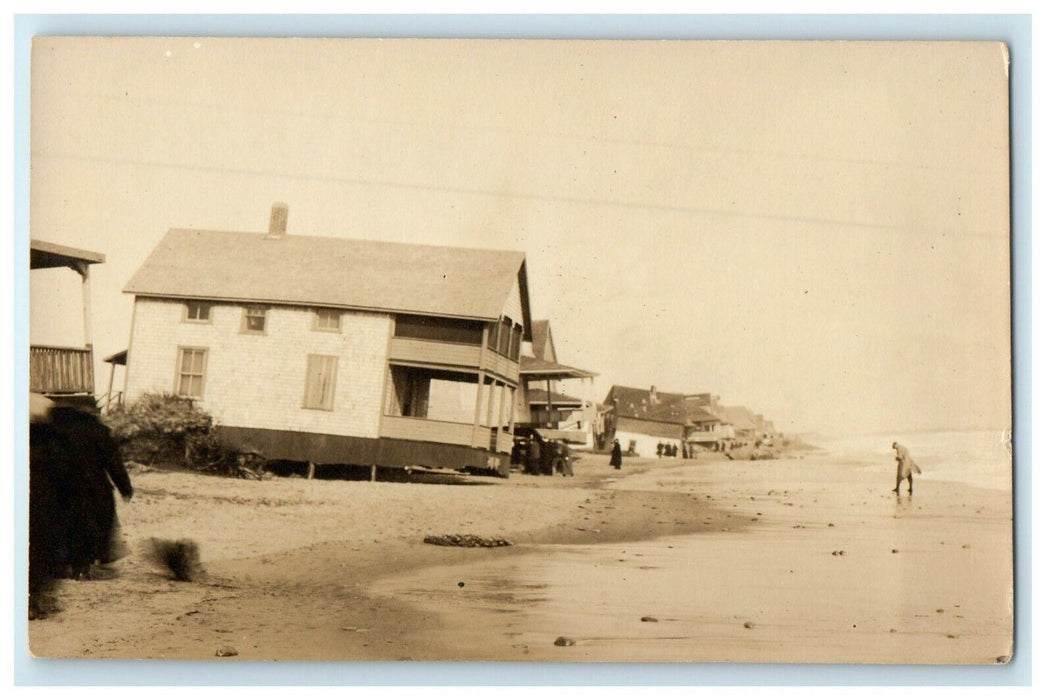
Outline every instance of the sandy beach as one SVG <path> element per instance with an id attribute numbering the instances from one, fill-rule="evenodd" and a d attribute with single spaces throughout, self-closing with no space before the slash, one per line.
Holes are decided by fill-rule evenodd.
<path id="1" fill-rule="evenodd" d="M 709 661 L 991 664 L 1012 655 L 1012 493 L 919 477 L 913 497 L 891 494 L 893 467 L 841 461 L 819 453 L 772 461 L 626 459 L 626 468 L 615 473 L 600 455 L 585 455 L 572 478 L 514 475 L 508 480 L 473 477 L 438 484 L 290 479 L 246 481 L 159 470 L 132 475 L 137 496 L 118 507 L 124 535 L 134 552 L 115 566 L 112 575 L 88 581 L 64 581 L 58 593 L 62 610 L 47 619 L 28 622 L 31 653 L 46 657 L 215 659 L 220 648 L 237 651 L 226 660 L 410 660 Z M 144 556 L 151 537 L 194 539 L 208 575 L 192 584 L 171 580 Z M 424 536 L 454 533 L 508 538 L 515 546 L 483 549 L 424 545 Z"/>

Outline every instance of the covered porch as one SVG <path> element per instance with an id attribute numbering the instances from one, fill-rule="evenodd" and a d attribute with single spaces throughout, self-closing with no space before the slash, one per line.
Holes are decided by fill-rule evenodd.
<path id="1" fill-rule="evenodd" d="M 30 391 L 58 398 L 74 399 L 79 398 L 90 399 L 94 404 L 94 363 L 92 344 L 90 266 L 105 262 L 105 255 L 98 253 L 34 239 L 30 240 L 30 270 L 68 268 L 81 276 L 82 302 L 84 325 L 84 345 L 75 347 L 47 345 L 30 345 Z"/>
<path id="2" fill-rule="evenodd" d="M 463 446 L 503 455 L 511 455 L 515 422 L 515 403 L 518 386 L 506 379 L 482 370 L 472 372 L 399 364 L 393 361 L 390 366 L 390 381 L 386 404 L 380 423 L 380 437 Z"/>
<path id="3" fill-rule="evenodd" d="M 590 447 L 596 442 L 593 433 L 596 408 L 585 397 L 591 394 L 592 385 L 596 374 L 590 371 L 525 355 L 521 360 L 520 378 L 526 389 L 526 415 L 521 417 L 523 426 L 538 429 L 560 430 L 573 435 L 568 441 Z M 559 391 L 554 383 L 574 379 L 580 380 L 579 397 L 569 396 Z"/>

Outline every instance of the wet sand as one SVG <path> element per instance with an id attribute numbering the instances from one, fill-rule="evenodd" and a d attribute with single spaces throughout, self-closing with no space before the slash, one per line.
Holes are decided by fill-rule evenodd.
<path id="1" fill-rule="evenodd" d="M 774 661 L 930 663 L 992 663 L 1012 651 L 1011 494 L 920 478 L 913 498 L 895 499 L 887 475 L 869 465 L 839 464 L 821 456 L 765 462 L 632 459 L 616 473 L 597 455 L 578 462 L 575 478 L 512 476 L 510 480 L 470 479 L 465 485 L 282 480 L 248 482 L 157 471 L 133 476 L 138 496 L 118 509 L 127 539 L 135 545 L 150 537 L 190 537 L 199 542 L 208 577 L 194 584 L 170 581 L 138 552 L 118 564 L 115 578 L 65 583 L 59 593 L 64 611 L 28 625 L 35 656 L 206 659 L 231 646 L 239 659 L 387 660 Z M 510 538 L 513 548 L 471 549 L 424 545 L 424 535 L 450 533 Z M 567 647 L 553 644 L 561 636 L 575 642 Z"/>

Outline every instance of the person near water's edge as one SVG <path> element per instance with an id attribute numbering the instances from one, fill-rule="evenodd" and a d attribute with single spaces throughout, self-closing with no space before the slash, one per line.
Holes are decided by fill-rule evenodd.
<path id="1" fill-rule="evenodd" d="M 615 439 L 612 446 L 611 452 L 610 465 L 620 471 L 622 463 L 622 453 L 619 441 Z"/>
<path id="2" fill-rule="evenodd" d="M 913 473 L 921 474 L 921 470 L 910 456 L 906 447 L 895 442 L 892 445 L 895 452 L 895 457 L 897 464 L 897 469 L 896 484 L 893 490 L 896 494 L 900 494 L 900 486 L 903 479 L 908 480 L 908 493 L 913 494 Z"/>

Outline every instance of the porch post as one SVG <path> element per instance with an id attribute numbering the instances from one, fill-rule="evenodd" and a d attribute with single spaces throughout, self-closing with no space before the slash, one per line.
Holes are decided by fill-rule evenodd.
<path id="1" fill-rule="evenodd" d="M 586 390 L 586 384 L 585 377 L 582 377 L 581 382 L 581 401 L 580 405 L 581 417 L 580 427 L 583 432 L 586 430 L 586 400 L 585 396 Z"/>
<path id="2" fill-rule="evenodd" d="M 552 407 L 551 398 L 551 378 L 546 378 L 546 418 L 545 425 L 550 428 L 552 427 L 551 422 Z"/>
<path id="3" fill-rule="evenodd" d="M 516 413 L 517 407 L 516 405 L 517 387 L 510 387 L 511 395 L 511 407 L 508 426 L 510 427 L 508 431 L 510 435 L 514 435 L 514 431 L 516 420 Z"/>
<path id="4" fill-rule="evenodd" d="M 478 374 L 477 394 L 473 422 L 471 442 L 471 446 L 474 446 L 476 438 L 477 430 L 479 425 L 482 400 L 482 393 L 485 377 L 481 369 Z"/>
<path id="5" fill-rule="evenodd" d="M 482 398 L 482 392 L 485 381 L 484 369 L 489 335 L 489 324 L 483 324 L 482 340 L 479 353 L 479 364 L 477 392 L 470 446 L 474 447 L 476 443 L 477 430 L 479 426 Z"/>
<path id="6" fill-rule="evenodd" d="M 506 385 L 502 382 L 501 387 L 499 409 L 498 414 L 497 425 L 499 428 L 505 424 L 504 408 L 505 404 Z"/>
<path id="7" fill-rule="evenodd" d="M 116 363 L 111 363 L 105 405 L 107 413 L 112 402 L 112 392 Z"/>
<path id="8" fill-rule="evenodd" d="M 91 348 L 93 344 L 92 337 L 90 279 L 90 266 L 86 263 L 80 262 L 74 269 L 82 276 L 82 295 L 85 345 L 87 348 Z"/>
<path id="9" fill-rule="evenodd" d="M 488 398 L 486 420 L 486 426 L 488 430 L 493 426 L 492 419 L 493 396 L 496 380 L 490 383 L 490 389 L 488 393 Z"/>

